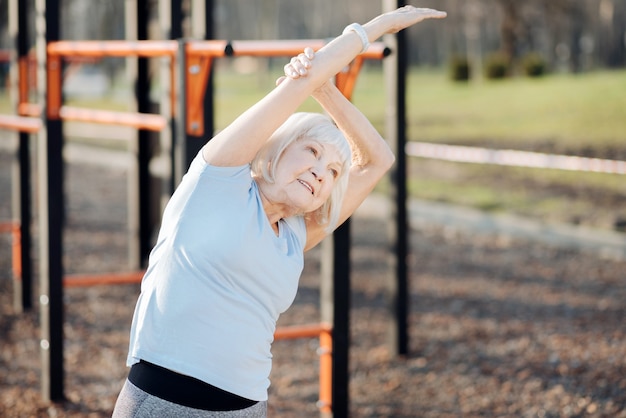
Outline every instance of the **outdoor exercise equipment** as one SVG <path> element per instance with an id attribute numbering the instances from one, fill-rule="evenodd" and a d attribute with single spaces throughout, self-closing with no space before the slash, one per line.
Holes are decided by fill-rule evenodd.
<path id="1" fill-rule="evenodd" d="M 29 103 L 27 89 L 22 90 L 27 70 L 26 49 L 18 48 L 20 94 L 17 108 L 20 116 L 0 119 L 1 127 L 18 130 L 27 138 L 28 133 L 37 133 L 39 183 L 40 313 L 42 328 L 42 394 L 45 399 L 60 400 L 64 398 L 63 337 L 63 287 L 68 286 L 135 282 L 141 279 L 141 271 L 115 275 L 63 277 L 62 260 L 62 233 L 64 202 L 57 197 L 63 196 L 63 120 L 74 120 L 95 123 L 113 123 L 136 127 L 140 132 L 172 130 L 172 179 L 179 179 L 197 150 L 213 130 L 211 117 L 211 63 L 214 58 L 224 56 L 293 56 L 307 46 L 321 47 L 324 41 L 198 41 L 146 41 L 69 42 L 60 40 L 59 4 L 57 0 L 42 0 L 36 3 L 38 17 L 46 21 L 37 25 L 37 84 L 39 103 Z M 141 104 L 138 112 L 131 113 L 81 109 L 62 105 L 62 58 L 71 57 L 127 56 L 150 57 L 168 57 L 170 61 L 169 98 L 162 102 L 161 114 L 149 114 Z M 332 327 L 325 322 L 303 328 L 277 331 L 276 339 L 319 335 L 321 340 L 324 370 L 319 373 L 321 382 L 331 373 L 333 384 L 320 387 L 320 407 L 323 415 L 347 416 L 348 394 L 349 296 L 349 268 L 350 226 L 348 222 L 338 229 L 323 252 L 329 267 L 326 289 L 322 289 L 323 299 L 328 302 L 322 313 L 332 318 Z M 380 59 L 391 51 L 384 44 L 378 43 L 351 64 L 348 71 L 337 76 L 337 85 L 349 98 L 364 58 Z M 11 20 L 19 23 L 13 32 L 20 45 L 28 45 L 26 34 L 27 0 L 11 0 Z M 396 53 L 394 66 L 385 65 L 387 73 L 391 67 L 400 76 L 388 77 L 389 88 L 396 89 L 402 76 Z M 405 306 L 406 292 L 396 286 L 394 308 Z M 389 119 L 395 121 L 403 107 L 387 103 Z M 386 137 L 393 143 L 403 134 L 400 128 L 392 126 Z M 400 265 L 405 263 L 404 245 L 398 245 L 395 252 Z M 395 50 L 403 45 L 394 43 L 401 35 L 385 38 L 385 43 Z M 212 15 L 213 2 L 192 1 L 204 5 L 207 19 Z M 140 9 L 148 5 L 141 0 L 136 1 L 137 22 L 142 19 Z M 137 24 L 137 37 L 145 37 L 145 21 Z M 170 7 L 172 23 L 179 14 L 172 1 Z M 397 143 L 396 150 L 399 161 L 403 159 L 403 145 Z M 398 4 L 383 2 L 386 8 L 396 8 Z M 397 231 L 406 234 L 404 220 Z M 170 26 L 172 36 L 179 32 L 175 25 Z M 25 161 L 29 156 L 20 151 L 20 161 Z M 401 95 L 393 92 L 393 100 L 401 100 Z M 402 335 L 404 331 L 398 328 L 394 335 Z M 395 174 L 396 178 L 404 177 L 401 171 Z M 25 249 L 22 231 L 22 255 Z M 138 150 L 138 158 L 142 160 L 142 151 Z M 145 93 L 149 89 L 137 88 Z"/>

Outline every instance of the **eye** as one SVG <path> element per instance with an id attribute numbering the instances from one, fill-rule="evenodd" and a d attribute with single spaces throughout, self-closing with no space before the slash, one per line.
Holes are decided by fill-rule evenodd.
<path id="1" fill-rule="evenodd" d="M 332 174 L 333 178 L 337 178 L 339 175 L 339 171 L 337 169 L 331 168 L 329 170 L 331 173 Z"/>
<path id="2" fill-rule="evenodd" d="M 319 155 L 318 154 L 318 150 L 314 147 L 310 146 L 311 147 L 307 147 L 310 152 L 315 156 Z"/>

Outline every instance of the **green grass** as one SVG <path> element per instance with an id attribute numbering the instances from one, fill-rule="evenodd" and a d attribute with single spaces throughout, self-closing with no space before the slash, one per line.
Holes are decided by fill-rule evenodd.
<path id="1" fill-rule="evenodd" d="M 623 144 L 626 128 L 626 71 L 614 72 L 605 71 L 576 75 L 555 75 L 534 79 L 523 77 L 497 81 L 486 81 L 477 84 L 453 83 L 445 74 L 425 71 L 411 71 L 408 77 L 407 106 L 408 131 L 410 140 L 453 143 L 472 144 L 488 142 L 498 147 L 530 148 L 548 141 L 560 149 L 579 149 L 586 146 L 618 145 Z M 379 72 L 365 72 L 360 77 L 354 100 L 377 124 L 382 125 L 383 99 L 382 76 Z"/>
<path id="2" fill-rule="evenodd" d="M 626 159 L 626 71 L 614 72 L 605 71 L 578 75 L 554 75 L 538 79 L 520 78 L 469 84 L 451 82 L 445 74 L 423 71 L 412 71 L 408 77 L 407 106 L 408 140 L 531 150 L 558 153 Z M 409 194 L 415 197 L 463 205 L 494 212 L 510 212 L 545 221 L 569 222 L 611 229 L 617 220 L 626 218 L 626 177 L 616 175 L 455 163 L 414 158 L 409 160 Z M 381 73 L 365 72 L 360 77 L 354 101 L 384 133 L 384 104 Z"/>

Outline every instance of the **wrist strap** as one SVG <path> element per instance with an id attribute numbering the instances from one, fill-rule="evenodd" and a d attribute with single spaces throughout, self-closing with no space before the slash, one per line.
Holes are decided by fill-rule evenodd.
<path id="1" fill-rule="evenodd" d="M 353 23 L 347 26 L 346 26 L 342 33 L 343 34 L 350 32 L 354 32 L 358 35 L 361 40 L 362 46 L 361 53 L 365 52 L 369 48 L 370 44 L 367 34 L 364 28 L 360 24 L 356 23 Z"/>

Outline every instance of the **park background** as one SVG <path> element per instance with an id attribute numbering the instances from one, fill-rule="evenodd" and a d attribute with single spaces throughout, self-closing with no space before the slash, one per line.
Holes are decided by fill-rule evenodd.
<path id="1" fill-rule="evenodd" d="M 380 276 L 384 274 L 385 216 L 389 208 L 372 203 L 361 215 L 354 238 L 354 354 L 351 393 L 353 416 L 624 416 L 626 407 L 625 265 L 622 257 L 510 238 L 502 231 L 483 236 L 464 228 L 416 219 L 411 230 L 411 355 L 397 360 L 385 347 L 385 304 Z M 409 140 L 626 160 L 626 2 L 620 0 L 486 1 L 437 1 L 413 3 L 448 11 L 445 21 L 426 22 L 408 30 L 410 61 L 407 96 Z M 68 404 L 50 407 L 37 401 L 37 315 L 16 315 L 10 311 L 10 244 L 2 245 L 2 394 L 0 412 L 5 416 L 107 416 L 125 371 L 122 362 L 136 288 L 95 289 L 68 292 Z M 626 185 L 623 175 L 573 172 L 467 164 L 412 158 L 408 166 L 408 188 L 415 202 L 447 204 L 443 208 L 477 209 L 481 214 L 522 216 L 511 221 L 572 227 L 593 236 L 621 237 L 626 227 Z M 107 168 L 90 169 L 70 164 L 67 182 L 70 216 L 67 228 L 68 270 L 79 272 L 105 270 L 125 262 L 123 170 Z M 380 1 L 217 1 L 217 39 L 276 39 L 333 37 L 350 21 L 363 22 L 380 12 Z M 316 357 L 309 341 L 276 346 L 277 365 L 274 379 L 274 416 L 315 416 Z M 282 66 L 280 60 L 224 59 L 215 73 L 216 123 L 218 130 L 271 87 Z M 123 60 L 109 59 L 84 67 L 66 81 L 67 101 L 85 106 L 123 110 L 132 98 Z M 124 39 L 124 1 L 97 2 L 63 1 L 62 39 Z M 380 64 L 367 62 L 352 99 L 380 129 L 384 132 L 384 89 Z M 311 268 L 303 278 L 301 295 L 285 321 L 294 323 L 318 318 L 316 282 L 318 253 L 309 255 Z M 114 139 L 121 132 L 82 126 L 68 128 L 68 143 L 94 145 L 109 151 L 124 151 L 124 142 Z M 10 150 L 2 150 L 2 189 L 8 197 Z M 6 15 L 0 13 L 0 47 L 8 49 Z M 1 113 L 12 113 L 6 90 L 0 94 Z M 11 218 L 10 203 L 3 197 L 1 219 Z M 155 22 L 153 38 L 163 39 Z M 154 97 L 158 97 L 158 82 L 154 81 Z"/>

